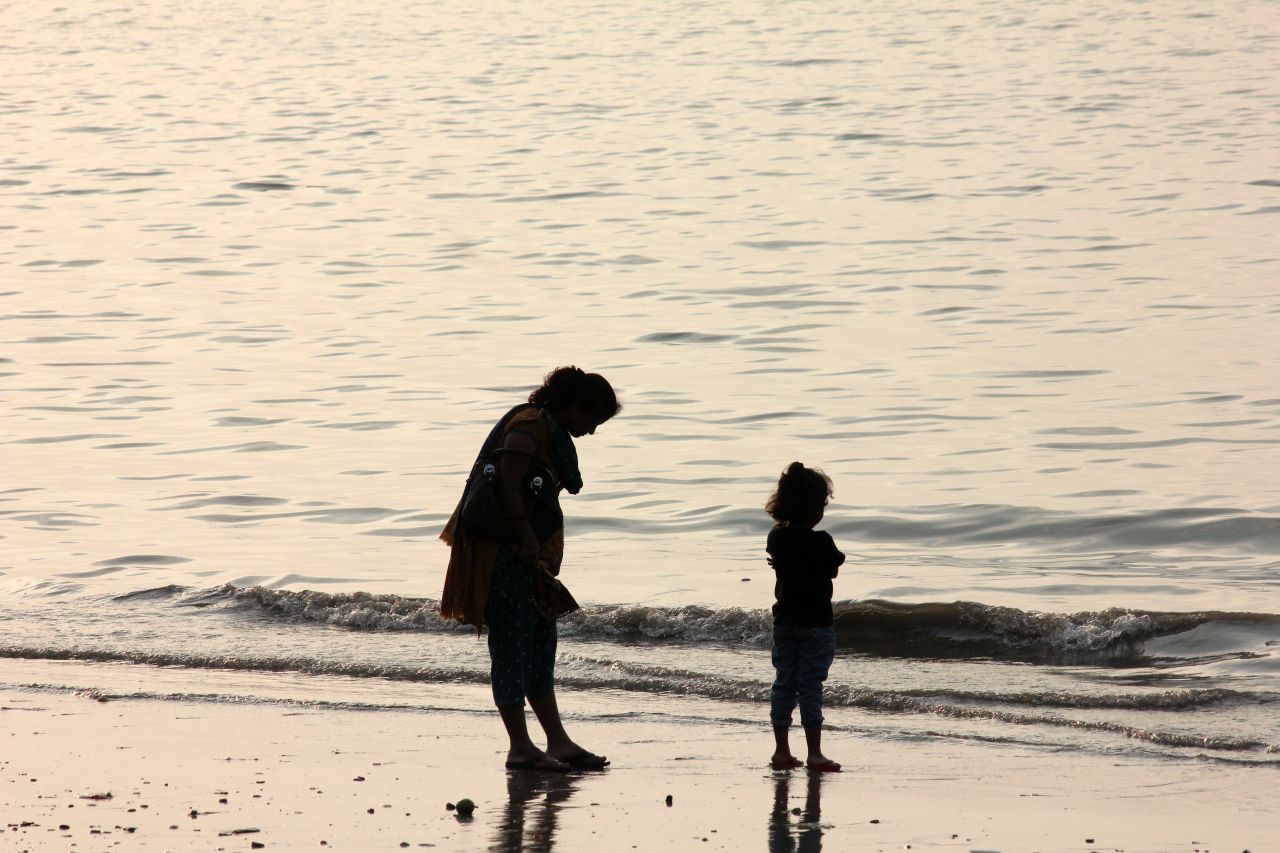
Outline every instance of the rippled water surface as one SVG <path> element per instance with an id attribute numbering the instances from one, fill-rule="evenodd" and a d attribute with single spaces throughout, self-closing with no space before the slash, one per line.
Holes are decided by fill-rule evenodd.
<path id="1" fill-rule="evenodd" d="M 1278 30 L 1270 3 L 659 3 L 641 4 L 122 3 L 0 6 L 0 116 L 0 462 L 0 617 L 25 631 L 15 656 L 85 654 L 92 660 L 152 660 L 195 620 L 210 627 L 185 662 L 201 666 L 242 656 L 245 625 L 286 632 L 256 653 L 276 660 L 337 630 L 401 627 L 381 609 L 345 600 L 258 600 L 276 591 L 382 595 L 428 614 L 447 555 L 435 539 L 486 428 L 556 364 L 603 371 L 621 391 L 625 412 L 580 446 L 587 488 L 570 500 L 566 578 L 589 614 L 565 635 L 584 682 L 662 692 L 699 679 L 665 671 L 621 675 L 631 641 L 697 643 L 703 658 L 649 651 L 650 665 L 732 674 L 739 682 L 691 691 L 704 699 L 752 700 L 768 666 L 751 640 L 771 597 L 761 505 L 780 469 L 794 458 L 826 468 L 837 484 L 826 526 L 851 556 L 836 597 L 899 606 L 974 601 L 974 611 L 914 610 L 886 634 L 851 629 L 847 647 L 921 693 L 973 678 L 1015 704 L 1009 659 L 1046 668 L 1032 702 L 1118 672 L 1092 668 L 1129 660 L 1151 684 L 1246 690 L 1248 698 L 1193 697 L 1186 708 L 1274 701 L 1280 604 L 1280 390 L 1277 386 Z M 471 680 L 484 660 L 459 664 L 453 635 L 423 615 L 413 626 L 442 645 L 417 644 L 423 678 Z M 403 635 L 360 633 L 333 647 L 349 669 L 403 659 Z M 1231 715 L 1166 725 L 1241 739 L 1258 721 Z M 909 655 L 1000 674 L 901 663 L 893 646 L 906 630 L 927 633 Z M 866 676 L 853 666 L 832 685 L 856 691 Z M 246 596 L 289 626 L 245 615 Z M 853 603 L 849 625 L 866 626 L 869 610 Z M 745 638 L 751 651 L 737 664 L 727 649 Z M 886 707 L 852 693 L 849 707 Z"/>

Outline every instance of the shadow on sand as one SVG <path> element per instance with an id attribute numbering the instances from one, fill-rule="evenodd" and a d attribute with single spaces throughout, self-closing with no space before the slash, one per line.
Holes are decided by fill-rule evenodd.
<path id="1" fill-rule="evenodd" d="M 525 771 L 507 771 L 508 800 L 499 826 L 489 849 L 503 853 L 550 853 L 554 848 L 558 816 L 565 803 L 577 788 L 580 779 L 571 775 Z"/>
<path id="2" fill-rule="evenodd" d="M 774 772 L 774 798 L 768 826 L 768 853 L 814 853 L 822 849 L 822 833 L 820 799 L 824 773 L 802 772 Z M 793 777 L 806 776 L 804 807 L 789 808 Z"/>

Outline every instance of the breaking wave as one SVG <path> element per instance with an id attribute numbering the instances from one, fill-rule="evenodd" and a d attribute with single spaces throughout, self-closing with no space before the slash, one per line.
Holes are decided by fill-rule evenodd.
<path id="1" fill-rule="evenodd" d="M 1217 611 L 1161 612 L 1116 607 L 1098 611 L 1051 613 L 962 601 L 943 603 L 899 603 L 881 600 L 843 601 L 834 606 L 839 647 L 847 652 L 916 657 L 997 657 L 1033 660 L 1069 660 L 1077 664 L 1143 657 L 1145 641 L 1218 626 L 1246 629 L 1236 648 L 1216 651 L 1216 656 L 1247 655 L 1280 631 L 1279 614 Z M 179 605 L 256 611 L 266 616 L 360 630 L 391 631 L 472 631 L 439 616 L 437 600 L 385 594 L 280 590 L 226 586 L 197 591 L 171 586 L 121 596 L 131 601 L 144 597 L 170 599 Z M 589 606 L 561 620 L 560 636 L 619 642 L 689 642 L 768 646 L 773 620 L 768 609 L 718 608 L 696 605 L 673 607 L 634 605 Z"/>

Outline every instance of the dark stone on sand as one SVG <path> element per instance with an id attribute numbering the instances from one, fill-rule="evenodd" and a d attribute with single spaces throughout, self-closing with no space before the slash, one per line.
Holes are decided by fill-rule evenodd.
<path id="1" fill-rule="evenodd" d="M 448 802 L 446 805 L 446 810 L 451 811 L 455 810 L 456 807 L 454 803 Z"/>
<path id="2" fill-rule="evenodd" d="M 881 820 L 877 819 L 871 819 L 869 822 L 872 824 L 879 824 Z M 953 838 L 955 837 L 954 835 Z"/>
<path id="3" fill-rule="evenodd" d="M 225 798 L 219 798 L 218 802 L 220 803 L 218 804 L 226 804 L 228 803 L 228 799 L 224 797 Z"/>
<path id="4" fill-rule="evenodd" d="M 1091 844 L 1095 843 L 1095 839 L 1093 838 L 1086 838 L 1084 843 Z"/>
<path id="5" fill-rule="evenodd" d="M 199 816 L 198 810 L 192 809 L 188 814 L 188 818 L 194 819 Z"/>
<path id="6" fill-rule="evenodd" d="M 63 824 L 59 826 L 59 830 L 64 831 L 66 831 L 70 829 L 69 825 Z"/>
<path id="7" fill-rule="evenodd" d="M 367 811 L 368 814 L 373 814 L 375 813 L 375 809 L 373 808 L 368 808 Z"/>
<path id="8" fill-rule="evenodd" d="M 354 777 L 353 781 L 360 782 L 361 782 L 365 781 L 365 777 L 361 776 L 356 776 L 358 777 Z"/>
<path id="9" fill-rule="evenodd" d="M 667 794 L 665 800 L 665 804 L 669 807 L 673 805 L 673 795 Z"/>
<path id="10" fill-rule="evenodd" d="M 401 842 L 399 846 L 402 848 L 406 848 L 410 846 L 408 842 Z"/>
<path id="11" fill-rule="evenodd" d="M 251 849 L 263 849 L 266 845 L 263 843 L 254 841 L 256 842 L 251 842 Z"/>

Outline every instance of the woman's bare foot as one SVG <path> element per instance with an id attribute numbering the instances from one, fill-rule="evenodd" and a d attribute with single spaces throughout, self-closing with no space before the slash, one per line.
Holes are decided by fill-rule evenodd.
<path id="1" fill-rule="evenodd" d="M 841 772 L 842 768 L 840 764 L 820 754 L 816 755 L 810 755 L 804 765 L 811 771 L 816 772 Z"/>
<path id="2" fill-rule="evenodd" d="M 770 765 L 773 770 L 789 770 L 798 768 L 802 766 L 802 762 L 789 753 L 775 753 L 771 758 Z"/>

